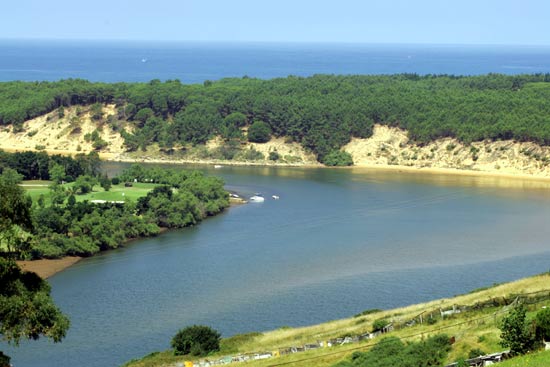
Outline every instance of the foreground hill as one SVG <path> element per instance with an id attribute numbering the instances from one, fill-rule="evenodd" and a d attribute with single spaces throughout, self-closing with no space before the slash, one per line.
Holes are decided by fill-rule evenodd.
<path id="1" fill-rule="evenodd" d="M 535 311 L 550 305 L 550 273 L 541 275 L 472 292 L 468 294 L 390 310 L 369 310 L 350 318 L 307 327 L 295 328 L 285 327 L 272 331 L 233 336 L 222 340 L 220 353 L 206 358 L 212 361 L 227 356 L 249 355 L 273 353 L 273 357 L 264 360 L 248 361 L 245 366 L 267 366 L 284 365 L 307 366 L 330 366 L 349 357 L 355 351 L 365 351 L 374 345 L 381 337 L 340 345 L 284 355 L 276 356 L 274 352 L 323 341 L 325 344 L 332 339 L 356 336 L 371 332 L 376 320 L 385 320 L 394 325 L 395 330 L 388 332 L 385 336 L 396 336 L 405 341 L 419 340 L 442 332 L 454 338 L 454 343 L 447 359 L 449 363 L 462 358 L 467 358 L 472 351 L 487 353 L 502 351 L 503 347 L 499 345 L 500 332 L 498 328 L 500 322 L 510 309 L 509 304 L 520 301 L 529 304 L 530 311 Z M 199 361 L 197 357 L 174 356 L 172 351 L 160 352 L 126 364 L 132 367 L 159 366 L 174 366 L 186 360 Z M 448 316 L 441 316 L 441 311 L 450 311 L 454 309 L 462 311 L 458 313 L 448 312 Z M 242 363 L 234 362 L 235 367 Z M 423 316 L 421 324 L 419 315 Z"/>

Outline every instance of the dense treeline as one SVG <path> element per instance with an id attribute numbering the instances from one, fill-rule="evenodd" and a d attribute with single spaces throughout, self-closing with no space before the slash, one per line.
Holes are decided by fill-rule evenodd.
<path id="1" fill-rule="evenodd" d="M 11 82 L 0 84 L 0 124 L 20 124 L 25 120 L 63 106 L 98 103 L 115 103 L 118 107 L 116 119 L 133 121 L 135 128 L 132 132 L 123 131 L 128 149 L 135 150 L 156 142 L 163 148 L 170 149 L 178 144 L 203 143 L 214 135 L 222 135 L 227 141 L 243 139 L 241 128 L 255 124 L 276 136 L 285 136 L 314 151 L 322 162 L 329 153 L 339 149 L 353 137 L 370 137 L 374 123 L 388 124 L 408 129 L 411 138 L 421 143 L 441 137 L 453 136 L 467 143 L 487 139 L 514 139 L 520 141 L 532 141 L 544 145 L 550 144 L 550 74 L 521 75 L 511 76 L 496 74 L 466 77 L 402 74 L 382 76 L 345 76 L 319 75 L 307 78 L 292 77 L 269 80 L 248 79 L 226 79 L 201 85 L 184 85 L 178 81 L 110 84 L 73 80 L 35 83 Z"/>
<path id="2" fill-rule="evenodd" d="M 17 185 L 23 177 L 17 170 L 27 173 L 26 168 L 19 165 L 21 156 L 27 158 L 31 163 L 43 159 L 42 153 L 34 153 L 34 161 L 25 154 L 2 153 L 3 165 L 0 181 L 5 189 L 2 194 L 2 208 L 6 207 L 6 217 L 17 219 L 18 212 L 30 212 L 31 221 L 24 228 L 20 226 L 10 229 L 9 236 L 5 237 L 0 230 L 0 248 L 7 249 L 15 247 L 4 241 L 8 240 L 17 242 L 17 246 L 27 256 L 33 258 L 55 258 L 67 255 L 89 256 L 101 251 L 119 247 L 129 239 L 157 235 L 161 227 L 170 228 L 180 228 L 196 224 L 208 216 L 215 215 L 229 206 L 229 196 L 223 188 L 224 183 L 220 178 L 205 176 L 202 172 L 153 168 L 145 168 L 135 164 L 111 181 L 132 186 L 132 182 L 146 182 L 156 187 L 145 196 L 139 198 L 136 203 L 127 198 L 124 202 L 102 202 L 77 201 L 76 197 L 92 190 L 94 186 L 100 184 L 107 191 L 111 186 L 110 181 L 103 175 L 84 170 L 72 184 L 62 184 L 61 179 L 66 176 L 60 163 L 51 157 L 48 175 L 53 181 L 49 189 L 49 201 L 42 196 L 34 204 L 28 196 L 18 206 L 8 200 L 11 190 L 21 190 Z M 82 163 L 83 167 L 89 169 L 90 160 L 95 161 L 95 154 L 66 161 L 79 167 L 78 162 Z"/>
<path id="3" fill-rule="evenodd" d="M 105 203 L 75 202 L 71 192 L 67 192 L 66 199 L 49 206 L 40 205 L 33 210 L 35 227 L 35 241 L 31 241 L 31 252 L 33 257 L 57 257 L 65 255 L 88 256 L 104 250 L 115 248 L 123 244 L 127 239 L 157 235 L 161 227 L 170 228 L 180 228 L 196 224 L 206 217 L 217 214 L 229 205 L 228 195 L 223 188 L 223 181 L 218 178 L 205 176 L 197 171 L 172 170 L 155 168 L 148 169 L 135 165 L 120 175 L 120 181 L 160 183 L 145 197 L 139 198 L 137 204 L 127 200 L 123 203 Z M 59 185 L 53 185 L 51 190 L 55 192 Z"/>
<path id="4" fill-rule="evenodd" d="M 50 170 L 53 165 L 58 165 L 63 168 L 65 175 L 62 180 L 72 182 L 77 177 L 84 175 L 97 176 L 100 171 L 100 158 L 96 151 L 88 154 L 78 154 L 74 157 L 57 155 L 49 155 L 44 152 L 31 152 L 33 151 L 10 153 L 4 152 L 0 149 L 0 173 L 6 168 L 10 168 L 15 170 L 21 175 L 24 180 L 50 180 Z"/>

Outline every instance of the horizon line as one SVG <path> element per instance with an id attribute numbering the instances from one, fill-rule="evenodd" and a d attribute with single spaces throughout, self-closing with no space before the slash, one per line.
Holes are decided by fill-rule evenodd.
<path id="1" fill-rule="evenodd" d="M 9 41 L 38 42 L 42 41 L 49 42 L 92 42 L 121 43 L 153 43 L 176 44 L 273 44 L 318 45 L 375 45 L 414 46 L 451 46 L 502 47 L 550 47 L 550 44 L 531 44 L 509 43 L 456 43 L 426 42 L 389 42 L 367 41 L 308 41 L 302 40 L 298 41 L 290 40 L 267 40 L 263 41 L 259 40 L 204 40 L 146 39 L 102 38 L 67 38 L 45 37 L 0 37 L 0 42 L 5 41 Z"/>

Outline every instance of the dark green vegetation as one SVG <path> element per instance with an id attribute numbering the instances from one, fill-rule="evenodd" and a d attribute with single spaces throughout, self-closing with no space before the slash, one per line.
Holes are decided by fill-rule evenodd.
<path id="1" fill-rule="evenodd" d="M 398 337 L 388 337 L 381 339 L 369 352 L 354 352 L 351 357 L 351 361 L 343 361 L 334 366 L 341 367 L 417 367 L 440 366 L 443 364 L 448 353 L 451 349 L 451 345 L 449 337 L 445 335 L 437 335 L 418 342 L 412 342 L 405 345 Z"/>
<path id="2" fill-rule="evenodd" d="M 206 217 L 217 214 L 229 205 L 227 193 L 223 190 L 223 183 L 219 178 L 208 177 L 197 171 L 173 170 L 155 168 L 147 169 L 135 164 L 115 180 L 119 184 L 113 186 L 106 176 L 99 174 L 99 161 L 94 154 L 87 156 L 81 155 L 75 159 L 43 156 L 43 153 L 29 153 L 0 154 L 0 165 L 5 182 L 9 182 L 5 190 L 22 190 L 18 185 L 22 177 L 14 169 L 21 170 L 27 178 L 51 178 L 53 183 L 47 188 L 39 188 L 40 195 L 33 204 L 30 197 L 22 196 L 21 202 L 2 201 L 2 207 L 8 214 L 5 218 L 18 218 L 19 213 L 30 221 L 24 226 L 13 227 L 8 221 L 9 233 L 3 229 L 5 236 L 0 238 L 0 245 L 10 252 L 15 242 L 25 244 L 24 253 L 19 255 L 28 258 L 55 258 L 67 255 L 89 256 L 101 251 L 118 247 L 129 239 L 157 235 L 161 227 L 180 228 L 196 224 Z M 91 198 L 94 193 L 105 202 L 95 203 L 81 198 Z M 74 177 L 66 174 L 65 167 L 81 175 Z M 75 180 L 71 183 L 61 183 L 66 180 Z M 128 196 L 124 196 L 124 191 L 128 191 Z"/>
<path id="3" fill-rule="evenodd" d="M 197 325 L 193 325 L 180 330 L 178 332 L 173 338 L 170 345 L 174 348 L 174 355 L 180 355 L 205 356 L 213 352 L 219 351 L 221 335 L 215 330 L 207 326 Z"/>
<path id="4" fill-rule="evenodd" d="M 265 124 L 261 129 L 252 128 L 252 141 L 264 141 L 267 132 L 296 141 L 315 152 L 322 163 L 330 156 L 329 163 L 340 162 L 329 153 L 337 151 L 353 137 L 370 137 L 374 123 L 387 124 L 407 129 L 413 140 L 423 143 L 442 137 L 453 136 L 467 143 L 487 139 L 514 139 L 520 141 L 532 141 L 542 145 L 550 145 L 550 74 L 522 75 L 508 76 L 496 74 L 467 77 L 402 74 L 387 76 L 345 76 L 319 75 L 307 78 L 292 77 L 267 80 L 249 79 L 226 79 L 201 85 L 185 85 L 176 80 L 164 82 L 106 84 L 75 80 L 33 83 L 17 82 L 0 83 L 0 125 L 13 124 L 15 130 L 20 129 L 22 122 L 64 106 L 115 103 L 118 108 L 118 115 L 106 122 L 115 130 L 120 128 L 119 120 L 131 121 L 136 128 L 133 133 L 122 131 L 128 150 L 135 150 L 156 143 L 169 154 L 175 146 L 203 143 L 215 135 L 221 135 L 228 143 L 244 139 L 241 128 L 247 126 L 251 128 L 261 122 Z M 92 117 L 99 121 L 104 118 L 100 113 Z"/>
<path id="5" fill-rule="evenodd" d="M 4 168 L 10 168 L 17 171 L 21 175 L 23 180 L 48 180 L 72 182 L 78 177 L 83 175 L 98 176 L 100 172 L 100 160 L 98 154 L 94 152 L 87 154 L 78 154 L 73 158 L 68 156 L 54 155 L 49 156 L 46 152 L 26 152 L 8 153 L 0 150 L 0 174 Z"/>
<path id="6" fill-rule="evenodd" d="M 17 345 L 21 339 L 37 339 L 41 336 L 45 336 L 58 343 L 66 334 L 69 324 L 69 320 L 55 305 L 50 295 L 50 288 L 47 282 L 34 273 L 23 271 L 16 265 L 15 258 L 26 251 L 25 244 L 26 240 L 25 231 L 33 231 L 33 222 L 31 216 L 31 201 L 26 197 L 23 189 L 16 184 L 20 177 L 15 171 L 7 169 L 0 177 L 0 240 L 3 246 L 0 255 L 0 333 L 5 341 Z M 0 352 L 0 365 L 8 365 L 9 357 Z"/>
<path id="7" fill-rule="evenodd" d="M 543 340 L 549 340 L 550 332 L 550 309 L 546 308 L 539 311 L 532 320 L 528 320 L 526 308 L 521 304 L 513 308 L 509 314 L 504 318 L 500 327 L 501 331 L 501 345 L 510 349 L 510 353 L 513 355 L 523 354 L 541 348 Z"/>

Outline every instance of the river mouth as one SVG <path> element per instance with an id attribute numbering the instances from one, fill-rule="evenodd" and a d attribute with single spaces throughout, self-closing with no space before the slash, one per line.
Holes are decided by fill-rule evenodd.
<path id="1" fill-rule="evenodd" d="M 513 185 L 480 178 L 409 174 L 353 169 L 349 170 L 258 167 L 203 167 L 206 172 L 224 177 L 228 188 L 247 196 L 258 192 L 264 195 L 265 202 L 233 207 L 193 228 L 167 232 L 158 237 L 136 241 L 125 247 L 83 260 L 50 279 L 54 300 L 71 318 L 71 329 L 61 345 L 43 341 L 24 343 L 20 348 L 8 351 L 16 366 L 72 366 L 76 363 L 87 366 L 114 366 L 156 350 L 168 348 L 170 339 L 179 328 L 192 324 L 207 324 L 221 331 L 224 336 L 245 332 L 269 330 L 283 326 L 302 326 L 349 316 L 370 308 L 391 308 L 467 292 L 472 289 L 547 271 L 550 258 L 547 240 L 550 236 L 550 192 L 548 183 L 520 181 Z M 107 171 L 114 172 L 128 166 L 120 163 L 105 163 Z"/>

